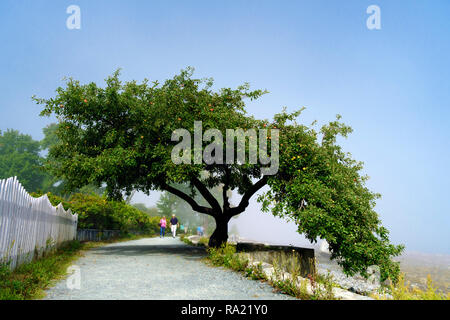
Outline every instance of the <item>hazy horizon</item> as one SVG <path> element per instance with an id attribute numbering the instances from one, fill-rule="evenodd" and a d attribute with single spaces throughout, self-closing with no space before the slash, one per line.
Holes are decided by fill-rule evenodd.
<path id="1" fill-rule="evenodd" d="M 261 206 L 256 200 L 261 191 L 251 198 L 249 206 L 246 211 L 230 221 L 229 226 L 229 233 L 235 225 L 240 236 L 246 239 L 270 243 L 270 244 L 289 245 L 305 247 L 316 248 L 320 245 L 322 239 L 318 239 L 317 243 L 312 243 L 302 235 L 297 232 L 297 228 L 295 223 L 291 221 L 287 221 L 282 218 L 273 216 L 271 213 L 265 213 L 261 211 Z M 136 192 L 131 201 L 131 204 L 142 203 L 149 207 L 155 207 L 161 193 L 158 191 L 152 191 L 149 197 L 142 192 Z M 405 242 L 406 248 L 402 255 L 414 253 L 437 254 L 446 255 L 450 256 L 450 251 L 445 252 L 437 250 L 417 249 L 410 248 Z M 239 198 L 235 194 L 232 199 L 232 203 L 236 204 Z M 254 225 L 254 221 L 258 221 L 258 226 Z"/>

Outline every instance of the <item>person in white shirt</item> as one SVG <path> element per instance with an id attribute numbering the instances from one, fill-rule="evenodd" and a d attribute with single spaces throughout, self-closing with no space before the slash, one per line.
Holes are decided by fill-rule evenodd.
<path id="1" fill-rule="evenodd" d="M 172 234 L 173 236 L 174 239 L 176 235 L 176 233 L 177 227 L 179 223 L 177 218 L 176 218 L 175 214 L 173 214 L 171 219 L 170 221 Z"/>

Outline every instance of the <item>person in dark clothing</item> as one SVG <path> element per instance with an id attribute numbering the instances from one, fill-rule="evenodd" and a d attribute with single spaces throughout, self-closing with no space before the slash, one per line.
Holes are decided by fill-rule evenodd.
<path id="1" fill-rule="evenodd" d="M 173 236 L 174 239 L 176 235 L 176 232 L 179 222 L 175 215 L 176 214 L 173 214 L 171 219 L 170 221 L 172 234 Z"/>

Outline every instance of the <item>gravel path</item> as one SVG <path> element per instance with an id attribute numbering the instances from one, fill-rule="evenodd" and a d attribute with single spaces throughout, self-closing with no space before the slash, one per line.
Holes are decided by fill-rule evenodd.
<path id="1" fill-rule="evenodd" d="M 147 238 L 138 240 L 111 244 L 87 251 L 84 256 L 73 263 L 80 268 L 81 278 L 81 289 L 71 289 L 67 287 L 66 280 L 61 280 L 53 287 L 47 290 L 45 299 L 72 299 L 76 300 L 93 299 L 97 300 L 108 299 L 174 299 L 178 300 L 215 299 L 295 299 L 286 295 L 274 292 L 273 288 L 268 284 L 247 279 L 235 272 L 221 268 L 211 267 L 200 261 L 205 255 L 204 250 L 187 245 L 178 239 L 168 238 Z"/>

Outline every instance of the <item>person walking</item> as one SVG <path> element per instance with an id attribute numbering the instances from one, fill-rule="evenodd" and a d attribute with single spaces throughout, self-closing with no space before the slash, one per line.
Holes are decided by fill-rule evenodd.
<path id="1" fill-rule="evenodd" d="M 173 214 L 171 220 L 170 220 L 172 235 L 174 239 L 176 235 L 176 233 L 177 227 L 179 223 L 177 218 L 176 218 L 175 214 Z"/>
<path id="2" fill-rule="evenodd" d="M 159 224 L 160 228 L 160 237 L 163 238 L 164 238 L 165 235 L 166 223 L 167 225 L 166 218 L 164 215 L 160 220 Z"/>

